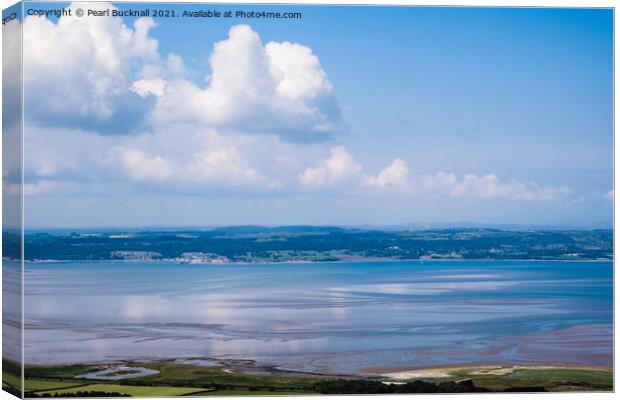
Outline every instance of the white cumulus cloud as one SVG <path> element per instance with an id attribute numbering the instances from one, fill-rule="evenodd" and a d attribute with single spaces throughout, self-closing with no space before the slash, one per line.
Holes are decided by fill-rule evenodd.
<path id="1" fill-rule="evenodd" d="M 377 176 L 371 176 L 367 177 L 365 182 L 368 186 L 380 188 L 392 187 L 397 188 L 406 188 L 409 183 L 408 177 L 409 171 L 406 163 L 400 159 L 395 159 L 392 163 L 379 172 Z"/>
<path id="2" fill-rule="evenodd" d="M 155 23 L 151 18 L 140 18 L 135 21 L 133 29 L 125 25 L 121 18 L 110 18 L 80 17 L 74 16 L 62 16 L 56 23 L 47 18 L 32 16 L 26 18 L 24 24 L 24 72 L 25 98 L 28 108 L 42 120 L 46 118 L 71 118 L 86 117 L 104 120 L 110 118 L 117 110 L 119 98 L 127 94 L 131 79 L 132 64 L 137 61 L 144 63 L 157 61 L 159 57 L 157 50 L 158 42 L 148 36 Z M 116 7 L 106 3 L 72 3 L 69 8 L 112 9 Z"/>
<path id="3" fill-rule="evenodd" d="M 359 179 L 362 169 L 361 165 L 357 163 L 343 145 L 330 149 L 330 156 L 319 165 L 305 169 L 303 173 L 299 175 L 299 181 L 304 185 L 311 187 L 320 187 L 325 185 L 341 183 L 342 181 Z"/>
<path id="4" fill-rule="evenodd" d="M 206 86 L 202 87 L 184 79 L 174 79 L 167 82 L 152 114 L 153 123 L 161 125 L 182 121 L 197 122 L 212 127 L 245 132 L 272 133 L 279 134 L 291 140 L 310 140 L 338 130 L 342 125 L 339 108 L 332 95 L 332 86 L 317 57 L 309 47 L 299 44 L 270 42 L 264 46 L 258 34 L 247 25 L 236 25 L 230 29 L 228 39 L 215 43 L 209 59 L 211 70 Z"/>
<path id="5" fill-rule="evenodd" d="M 310 112 L 305 102 L 321 95 L 332 91 L 332 85 L 329 81 L 317 58 L 309 47 L 294 43 L 286 42 L 279 43 L 271 42 L 264 46 L 270 72 L 276 84 L 276 91 L 281 97 L 297 103 L 301 110 Z"/>

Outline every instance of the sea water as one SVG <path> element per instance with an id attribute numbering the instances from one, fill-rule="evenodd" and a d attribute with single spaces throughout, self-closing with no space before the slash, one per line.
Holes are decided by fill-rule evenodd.
<path id="1" fill-rule="evenodd" d="M 30 364 L 58 364 L 163 359 L 191 362 L 217 363 L 223 360 L 244 360 L 258 365 L 307 372 L 340 374 L 441 365 L 493 363 L 607 365 L 612 363 L 612 320 L 613 264 L 609 262 L 463 261 L 392 261 L 388 262 L 199 265 L 126 262 L 70 262 L 26 263 L 25 268 L 25 363 Z"/>

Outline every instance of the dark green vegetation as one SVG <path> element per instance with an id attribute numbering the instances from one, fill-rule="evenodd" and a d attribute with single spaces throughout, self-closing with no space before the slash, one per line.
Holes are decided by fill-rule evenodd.
<path id="1" fill-rule="evenodd" d="M 316 386 L 317 391 L 322 394 L 378 394 L 401 393 L 464 393 L 487 392 L 490 390 L 480 387 L 476 387 L 471 380 L 466 380 L 462 382 L 450 382 L 448 381 L 437 383 L 418 380 L 401 384 L 386 384 L 378 381 L 364 380 L 342 380 L 319 382 Z M 546 391 L 541 388 L 537 391 Z"/>
<path id="2" fill-rule="evenodd" d="M 103 366 L 81 366 L 25 367 L 25 397 L 106 397 L 129 396 L 137 397 L 164 396 L 228 396 L 261 395 L 356 394 L 509 392 L 521 391 L 532 392 L 557 391 L 613 391 L 613 374 L 611 369 L 582 369 L 550 368 L 546 369 L 526 368 L 510 369 L 503 375 L 486 374 L 480 375 L 480 369 L 454 368 L 448 378 L 441 378 L 385 383 L 378 379 L 346 379 L 324 376 L 309 377 L 274 375 L 261 375 L 226 371 L 216 368 L 166 362 L 136 363 L 126 365 L 159 370 L 159 374 L 145 377 L 104 382 L 75 378 L 75 376 L 90 371 L 102 369 Z M 19 378 L 13 375 L 5 367 L 3 377 L 3 389 L 18 395 Z M 4 365 L 12 365 L 11 361 L 3 360 Z"/>
<path id="3" fill-rule="evenodd" d="M 314 227 L 292 226 L 274 228 L 252 227 L 235 227 L 196 231 L 76 231 L 30 232 L 25 235 L 25 256 L 27 260 L 115 260 L 190 262 L 256 262 L 325 261 L 379 259 L 474 259 L 581 260 L 612 259 L 613 230 L 534 230 L 508 231 L 493 229 L 451 229 L 412 231 L 394 231 L 351 229 L 332 227 Z M 12 243 L 18 241 L 18 237 L 6 231 L 4 240 L 5 254 L 11 254 Z"/>

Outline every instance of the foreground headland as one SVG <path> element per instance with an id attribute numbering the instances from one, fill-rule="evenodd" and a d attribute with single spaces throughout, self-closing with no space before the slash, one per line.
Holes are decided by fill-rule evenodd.
<path id="1" fill-rule="evenodd" d="M 358 394 L 381 393 L 448 393 L 493 392 L 598 391 L 613 391 L 613 370 L 609 367 L 600 367 L 549 365 L 528 366 L 504 365 L 455 366 L 395 372 L 368 371 L 365 375 L 335 376 L 284 371 L 255 366 L 248 360 L 243 363 L 231 359 L 226 367 L 210 367 L 197 365 L 189 360 L 183 362 L 161 361 L 125 362 L 121 363 L 90 365 L 46 366 L 25 366 L 25 397 L 47 397 L 132 396 L 136 397 L 200 395 L 205 396 L 252 395 Z M 3 389 L 17 394 L 20 389 L 20 367 L 5 359 L 3 363 Z"/>

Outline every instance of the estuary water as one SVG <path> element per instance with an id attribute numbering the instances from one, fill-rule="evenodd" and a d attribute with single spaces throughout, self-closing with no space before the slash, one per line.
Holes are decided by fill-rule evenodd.
<path id="1" fill-rule="evenodd" d="M 29 364 L 57 364 L 166 359 L 210 365 L 233 363 L 297 371 L 334 374 L 357 374 L 441 365 L 506 363 L 523 364 L 567 364 L 611 366 L 612 362 L 612 321 L 613 263 L 607 262 L 454 261 L 342 262 L 343 263 L 194 265 L 154 263 L 77 262 L 27 263 L 25 269 L 25 362 Z"/>

